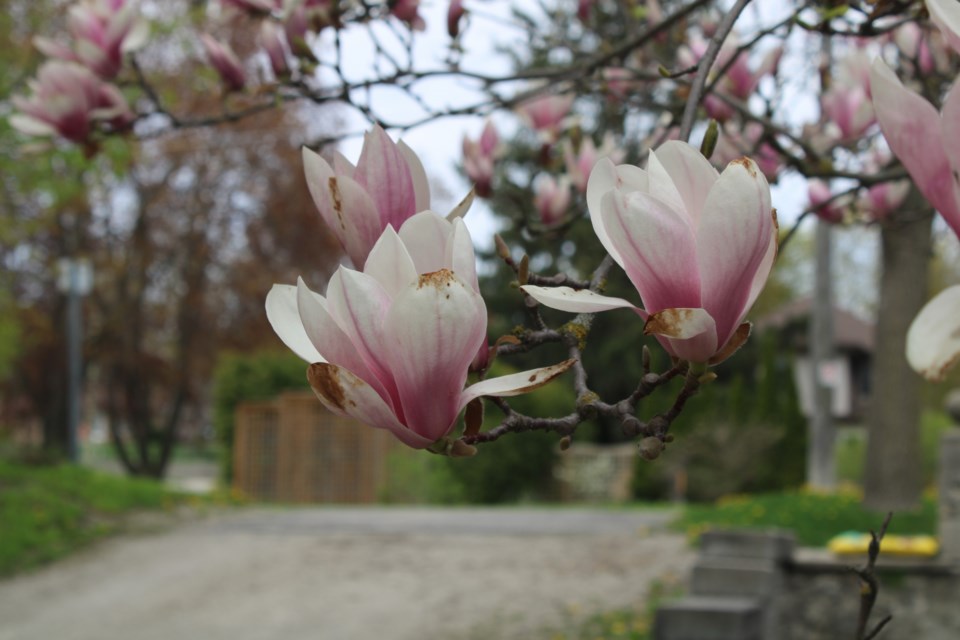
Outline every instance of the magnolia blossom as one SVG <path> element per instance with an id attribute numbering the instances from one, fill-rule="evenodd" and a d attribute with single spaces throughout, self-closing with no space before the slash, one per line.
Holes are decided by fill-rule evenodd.
<path id="1" fill-rule="evenodd" d="M 419 8 L 420 0 L 396 0 L 390 3 L 390 13 L 400 20 L 408 24 L 413 30 L 422 31 L 426 28 L 426 24 L 419 12 Z"/>
<path id="2" fill-rule="evenodd" d="M 70 7 L 68 11 L 68 28 L 75 42 L 72 49 L 51 39 L 39 37 L 34 39 L 34 44 L 41 52 L 50 57 L 82 64 L 105 80 L 113 79 L 120 71 L 124 54 L 139 48 L 145 43 L 148 35 L 148 25 L 138 14 L 135 6 L 123 0 L 86 0 Z"/>
<path id="3" fill-rule="evenodd" d="M 879 58 L 874 62 L 871 72 L 871 83 L 874 106 L 881 129 L 892 152 L 899 158 L 920 191 L 941 214 L 956 233 L 960 233 L 960 187 L 956 176 L 960 166 L 960 84 L 956 84 L 947 95 L 940 113 L 920 95 L 904 87 L 894 73 Z"/>
<path id="4" fill-rule="evenodd" d="M 827 92 L 821 96 L 821 109 L 830 126 L 835 127 L 837 134 L 832 136 L 839 140 L 846 141 L 858 141 L 864 133 L 875 121 L 874 111 L 868 94 L 864 86 L 836 84 Z"/>
<path id="5" fill-rule="evenodd" d="M 671 356 L 697 363 L 719 363 L 742 345 L 749 335 L 750 325 L 742 321 L 767 280 L 777 249 L 777 228 L 768 183 L 754 162 L 746 157 L 732 162 L 720 174 L 696 149 L 685 143 L 670 141 L 650 153 L 647 171 L 631 165 L 616 166 L 607 159 L 601 159 L 591 174 L 586 197 L 595 233 L 612 258 L 624 269 L 643 301 L 643 310 L 624 300 L 563 287 L 549 288 L 526 285 L 522 289 L 546 306 L 572 312 L 595 312 L 618 308 L 634 309 L 646 322 L 644 333 L 656 335 Z"/>
<path id="6" fill-rule="evenodd" d="M 619 163 L 623 158 L 623 152 L 617 148 L 612 133 L 608 132 L 604 137 L 603 143 L 598 150 L 591 137 L 587 137 L 581 142 L 578 154 L 574 152 L 572 141 L 564 139 L 563 147 L 566 170 L 573 184 L 581 193 L 586 191 L 588 178 L 598 159 L 602 157 L 609 157 L 613 163 Z"/>
<path id="7" fill-rule="evenodd" d="M 262 23 L 258 37 L 258 43 L 267 54 L 272 71 L 276 77 L 287 77 L 291 71 L 287 56 L 288 49 L 283 28 L 271 21 L 265 19 Z"/>
<path id="8" fill-rule="evenodd" d="M 27 98 L 16 96 L 12 98 L 12 103 L 19 112 L 9 118 L 11 126 L 24 133 L 37 136 L 59 135 L 73 142 L 83 143 L 88 141 L 98 123 L 115 130 L 123 129 L 135 119 L 123 96 L 115 86 L 102 80 L 87 68 L 76 63 L 55 60 L 44 63 L 39 70 L 36 78 L 29 81 L 28 86 L 32 94 Z"/>
<path id="9" fill-rule="evenodd" d="M 282 2 L 281 0 L 221 0 L 222 4 L 228 6 L 253 14 L 268 14 L 277 9 L 279 9 Z"/>
<path id="10" fill-rule="evenodd" d="M 545 226 L 552 226 L 562 221 L 569 207 L 571 201 L 570 178 L 562 175 L 559 180 L 555 180 L 552 176 L 544 174 L 538 178 L 535 189 L 534 205 L 537 210 L 540 220 Z"/>
<path id="11" fill-rule="evenodd" d="M 834 197 L 828 184 L 821 180 L 812 179 L 807 182 L 808 190 L 808 196 L 810 207 L 820 220 L 834 224 L 843 222 L 845 217 L 846 204 L 839 199 Z"/>
<path id="12" fill-rule="evenodd" d="M 199 36 L 209 62 L 214 68 L 229 91 L 242 91 L 246 83 L 246 75 L 242 63 L 229 45 L 219 41 L 205 33 Z"/>
<path id="13" fill-rule="evenodd" d="M 571 109 L 575 96 L 571 94 L 556 95 L 552 94 L 542 94 L 523 102 L 517 107 L 517 113 L 528 126 L 541 133 L 545 140 L 552 143 L 556 140 L 560 129 Z"/>
<path id="14" fill-rule="evenodd" d="M 460 30 L 460 22 L 466 11 L 461 0 L 451 0 L 448 8 L 447 17 L 447 27 L 448 33 L 451 38 L 455 38 L 459 36 Z"/>
<path id="15" fill-rule="evenodd" d="M 492 180 L 494 172 L 494 164 L 501 151 L 498 134 L 492 122 L 488 119 L 478 140 L 473 140 L 464 136 L 462 143 L 464 170 L 468 177 L 474 182 L 476 194 L 482 197 L 488 197 L 492 192 Z"/>
<path id="16" fill-rule="evenodd" d="M 766 131 L 761 123 L 751 122 L 742 127 L 732 127 L 730 123 L 724 123 L 715 149 L 710 161 L 718 168 L 724 167 L 730 162 L 746 155 L 751 155 L 768 181 L 775 181 L 782 165 L 782 156 L 767 142 L 761 141 Z"/>
<path id="17" fill-rule="evenodd" d="M 459 414 L 470 401 L 484 395 L 513 396 L 539 387 L 566 370 L 572 362 L 487 380 L 464 388 L 471 362 L 486 342 L 487 308 L 477 290 L 474 252 L 468 231 L 460 218 L 451 222 L 428 210 L 408 219 L 397 232 L 389 225 L 372 250 L 362 272 L 342 267 L 330 278 L 325 297 L 313 292 L 300 280 L 296 286 L 274 285 L 266 300 L 267 317 L 281 340 L 309 364 L 308 379 L 319 400 L 331 411 L 389 431 L 409 447 L 446 451 L 450 443 L 446 440 Z"/>
<path id="18" fill-rule="evenodd" d="M 899 180 L 876 184 L 866 189 L 856 202 L 858 212 L 866 220 L 870 222 L 881 222 L 887 219 L 905 200 L 910 188 L 910 182 L 906 180 Z"/>
<path id="19" fill-rule="evenodd" d="M 309 190 L 322 217 L 334 233 L 355 266 L 361 267 L 383 231 L 389 226 L 398 229 L 411 216 L 430 207 L 429 187 L 423 166 L 416 154 L 402 141 L 394 143 L 382 128 L 375 126 L 365 137 L 359 160 L 355 166 L 337 151 L 333 153 L 333 166 L 317 154 L 306 148 L 302 149 L 305 174 Z M 458 217 L 464 214 L 473 200 L 469 194 L 451 213 L 450 217 Z"/>

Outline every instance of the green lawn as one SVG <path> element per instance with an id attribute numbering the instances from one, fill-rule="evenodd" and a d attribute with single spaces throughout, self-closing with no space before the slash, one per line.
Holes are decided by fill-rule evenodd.
<path id="1" fill-rule="evenodd" d="M 756 528 L 782 528 L 792 530 L 796 535 L 798 543 L 805 546 L 823 546 L 838 533 L 851 530 L 864 532 L 879 529 L 886 514 L 868 511 L 861 506 L 861 498 L 856 492 L 847 491 L 834 494 L 799 492 L 727 497 L 712 505 L 688 505 L 673 526 L 694 538 L 709 527 Z M 915 512 L 895 512 L 888 532 L 892 534 L 936 534 L 937 500 L 930 496 L 924 498 L 922 508 Z"/>
<path id="2" fill-rule="evenodd" d="M 192 499 L 166 489 L 159 482 L 104 475 L 85 468 L 65 465 L 45 467 L 27 466 L 0 461 L 0 575 L 5 575 L 58 558 L 77 548 L 122 528 L 125 513 L 143 510 L 167 510 Z"/>

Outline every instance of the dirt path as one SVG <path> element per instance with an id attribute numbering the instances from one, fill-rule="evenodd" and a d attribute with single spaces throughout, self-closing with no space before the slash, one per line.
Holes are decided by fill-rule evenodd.
<path id="1" fill-rule="evenodd" d="M 640 603 L 652 581 L 666 574 L 685 576 L 694 556 L 681 537 L 661 531 L 669 513 L 537 509 L 255 509 L 217 516 L 157 534 L 119 538 L 43 570 L 0 582 L 0 640 L 339 640 L 420 640 L 464 638 L 532 638 L 530 631 L 556 626 L 576 612 L 586 614 Z"/>

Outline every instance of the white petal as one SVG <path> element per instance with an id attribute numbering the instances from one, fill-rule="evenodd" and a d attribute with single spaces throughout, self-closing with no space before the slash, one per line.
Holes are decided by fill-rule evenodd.
<path id="1" fill-rule="evenodd" d="M 479 293 L 479 285 L 476 270 L 476 260 L 471 236 L 465 224 L 461 218 L 455 218 L 453 222 L 453 235 L 448 241 L 446 261 L 458 277 Z"/>
<path id="2" fill-rule="evenodd" d="M 392 299 L 403 289 L 417 282 L 418 276 L 414 263 L 405 246 L 392 226 L 388 225 L 370 252 L 364 267 L 364 273 L 373 277 L 382 285 Z"/>
<path id="3" fill-rule="evenodd" d="M 655 158 L 667 173 L 683 201 L 686 210 L 696 224 L 703 209 L 709 191 L 720 175 L 710 162 L 696 149 L 689 144 L 678 141 L 669 141 L 657 148 Z M 652 188 L 651 194 L 656 195 Z"/>
<path id="4" fill-rule="evenodd" d="M 317 350 L 308 336 L 301 321 L 297 304 L 297 287 L 290 285 L 284 285 L 274 284 L 266 299 L 266 312 L 269 321 L 274 330 L 284 343 L 288 347 L 301 358 L 309 363 L 321 363 L 326 361 Z"/>
<path id="5" fill-rule="evenodd" d="M 447 254 L 447 243 L 453 231 L 453 225 L 434 211 L 425 211 L 416 214 L 403 223 L 398 232 L 416 266 L 418 274 L 430 273 L 445 268 L 452 267 L 446 262 Z"/>
<path id="6" fill-rule="evenodd" d="M 604 296 L 588 290 L 575 290 L 569 287 L 543 287 L 531 285 L 525 285 L 521 287 L 526 293 L 545 306 L 563 311 L 575 313 L 592 313 L 605 311 L 618 308 L 627 308 L 636 309 L 633 304 L 624 299 Z"/>
<path id="7" fill-rule="evenodd" d="M 509 397 L 526 393 L 546 384 L 569 369 L 576 361 L 572 359 L 554 365 L 484 380 L 474 384 L 463 391 L 460 404 L 461 408 L 475 398 L 483 396 Z"/>
<path id="8" fill-rule="evenodd" d="M 475 189 L 472 188 L 457 205 L 446 216 L 447 220 L 452 222 L 456 218 L 462 218 L 468 211 L 472 205 L 475 198 Z"/>
<path id="9" fill-rule="evenodd" d="M 906 337 L 906 357 L 912 368 L 926 378 L 935 381 L 942 380 L 946 373 L 960 358 L 960 285 L 947 288 L 926 304 L 911 324 Z"/>
<path id="10" fill-rule="evenodd" d="M 419 212 L 430 208 L 430 193 L 429 186 L 425 170 L 419 158 L 416 154 L 407 144 L 400 140 L 397 144 L 398 149 L 407 162 L 414 188 L 416 207 L 415 212 Z"/>
<path id="11" fill-rule="evenodd" d="M 623 264 L 622 259 L 613 246 L 608 233 L 604 226 L 601 214 L 603 197 L 612 190 L 617 189 L 627 192 L 648 191 L 648 181 L 646 171 L 631 165 L 623 165 L 615 166 L 611 160 L 605 157 L 596 162 L 588 180 L 586 196 L 590 217 L 595 233 L 603 246 L 618 264 Z"/>

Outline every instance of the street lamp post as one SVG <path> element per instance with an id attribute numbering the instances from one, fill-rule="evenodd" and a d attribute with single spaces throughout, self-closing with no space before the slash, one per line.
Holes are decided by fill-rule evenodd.
<path id="1" fill-rule="evenodd" d="M 87 295 L 92 288 L 93 276 L 92 267 L 87 259 L 64 258 L 58 261 L 58 290 L 67 295 L 66 327 L 67 345 L 67 412 L 68 454 L 71 462 L 77 463 L 79 459 L 78 431 L 81 412 L 82 378 L 82 312 L 81 297 Z"/>

